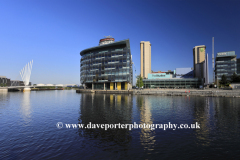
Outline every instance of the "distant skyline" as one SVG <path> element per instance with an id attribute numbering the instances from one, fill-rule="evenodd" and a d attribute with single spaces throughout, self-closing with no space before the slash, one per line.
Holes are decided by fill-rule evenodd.
<path id="1" fill-rule="evenodd" d="M 5 76 L 13 80 L 20 79 L 20 71 L 30 60 L 34 61 L 30 82 L 34 83 L 55 84 L 80 84 L 80 51 L 94 46 L 98 46 L 99 40 L 105 36 L 111 35 L 117 41 L 129 39 L 132 57 L 137 71 L 138 76 L 140 73 L 140 41 L 150 41 L 151 45 L 151 67 L 153 71 L 163 71 L 172 70 L 179 68 L 193 67 L 193 47 L 200 45 L 205 45 L 209 58 L 209 79 L 212 83 L 212 37 L 214 37 L 214 44 L 215 58 L 217 52 L 234 51 L 239 59 L 240 55 L 240 9 L 240 1 L 236 0 L 224 1 L 212 0 L 214 1 L 196 0 L 192 1 L 188 0 L 164 0 L 160 1 L 156 0 L 118 0 L 114 1 L 110 0 L 89 0 L 91 1 L 77 0 L 66 1 L 60 0 L 37 0 L 33 1 L 27 0 L 16 1 L 14 0 L 8 1 L 0 0 L 0 54 L 1 58 L 0 69 L 0 75 Z M 133 67 L 133 75 L 135 75 L 135 71 Z"/>

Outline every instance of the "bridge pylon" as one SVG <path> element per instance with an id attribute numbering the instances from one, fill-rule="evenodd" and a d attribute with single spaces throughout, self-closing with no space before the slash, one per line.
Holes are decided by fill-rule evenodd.
<path id="1" fill-rule="evenodd" d="M 26 65 L 20 72 L 21 77 L 23 82 L 25 83 L 23 84 L 27 87 L 24 87 L 23 91 L 29 91 L 31 90 L 30 87 L 28 87 L 30 79 L 32 69 L 33 61 L 33 60 L 28 63 Z"/>

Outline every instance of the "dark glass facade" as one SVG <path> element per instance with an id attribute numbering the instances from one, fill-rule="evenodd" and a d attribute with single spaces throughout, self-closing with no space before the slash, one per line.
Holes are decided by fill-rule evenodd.
<path id="1" fill-rule="evenodd" d="M 227 78 L 227 80 L 231 80 L 231 75 L 232 77 L 233 73 L 237 73 L 237 62 L 236 58 L 235 51 L 230 51 L 228 52 L 221 52 L 217 53 L 215 68 L 215 77 L 216 81 L 218 78 L 218 81 L 221 80 L 222 75 L 225 75 Z"/>
<path id="2" fill-rule="evenodd" d="M 106 89 L 115 89 L 116 84 L 112 84 L 118 82 L 118 89 L 120 84 L 122 89 L 126 89 L 125 85 L 129 84 L 132 86 L 133 79 L 132 72 L 132 61 L 130 47 L 129 40 L 120 41 L 86 49 L 80 52 L 81 57 L 80 64 L 80 82 L 86 85 L 89 89 L 94 83 L 94 89 L 103 89 L 104 85 Z M 109 87 L 113 85 L 113 88 Z"/>

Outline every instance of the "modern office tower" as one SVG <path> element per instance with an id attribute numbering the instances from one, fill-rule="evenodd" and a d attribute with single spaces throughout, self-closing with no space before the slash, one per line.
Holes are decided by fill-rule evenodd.
<path id="1" fill-rule="evenodd" d="M 99 46 L 94 47 L 83 50 L 80 53 L 81 57 L 80 64 L 80 82 L 86 86 L 84 87 L 95 89 L 126 90 L 131 89 L 133 81 L 132 68 L 132 61 L 130 47 L 129 39 L 120 41 L 114 42 L 114 38 L 109 39 L 109 37 L 100 40 Z"/>
<path id="2" fill-rule="evenodd" d="M 141 63 L 140 61 L 141 65 L 141 77 L 146 78 L 148 78 L 148 73 L 151 73 L 151 43 L 148 41 L 141 41 L 140 43 L 140 47 Z"/>
<path id="3" fill-rule="evenodd" d="M 238 58 L 237 61 L 237 74 L 240 75 L 240 58 Z"/>
<path id="4" fill-rule="evenodd" d="M 219 79 L 220 81 L 223 74 L 224 75 L 227 77 L 227 80 L 231 80 L 231 76 L 232 76 L 234 72 L 237 73 L 237 62 L 236 58 L 235 51 L 229 51 L 227 52 L 218 52 L 216 57 L 215 70 L 215 81 L 216 79 L 219 83 Z"/>
<path id="5" fill-rule="evenodd" d="M 204 73 L 203 72 L 203 64 L 205 60 L 206 52 L 205 54 L 206 46 L 204 45 L 200 45 L 202 46 L 195 46 L 193 49 L 193 63 L 194 73 L 194 77 L 199 78 L 203 78 L 204 74 L 203 76 Z"/>

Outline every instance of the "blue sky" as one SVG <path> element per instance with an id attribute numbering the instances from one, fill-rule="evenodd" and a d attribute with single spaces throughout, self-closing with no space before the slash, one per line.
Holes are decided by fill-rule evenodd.
<path id="1" fill-rule="evenodd" d="M 159 71 L 173 70 L 176 68 L 193 67 L 193 61 L 192 50 L 194 46 L 201 45 L 206 45 L 206 51 L 209 55 L 210 82 L 212 79 L 212 67 L 211 63 L 212 53 L 212 37 L 215 37 L 215 53 L 225 51 L 235 51 L 239 59 L 240 53 L 240 1 L 234 0 L 227 1 L 167 0 L 89 0 L 36 0 L 16 1 L 0 0 L 0 74 L 8 77 L 13 80 L 20 79 L 19 71 L 33 58 L 33 68 L 30 82 L 36 83 L 45 83 L 59 84 L 80 83 L 80 57 L 79 52 L 84 49 L 98 45 L 100 39 L 110 34 L 117 41 L 125 39 L 130 39 L 130 43 L 131 51 L 138 75 L 140 72 L 140 41 L 150 41 L 152 45 L 152 71 Z"/>

